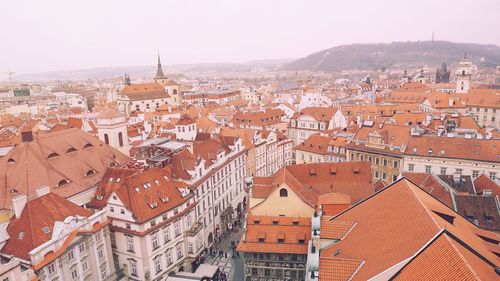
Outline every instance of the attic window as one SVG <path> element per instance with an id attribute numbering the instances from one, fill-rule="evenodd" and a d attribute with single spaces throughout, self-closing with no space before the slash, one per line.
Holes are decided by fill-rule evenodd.
<path id="1" fill-rule="evenodd" d="M 48 234 L 50 231 L 49 227 L 46 226 L 42 228 L 42 231 L 46 234 Z"/>
<path id="2" fill-rule="evenodd" d="M 336 175 L 336 168 L 331 168 L 330 171 L 331 176 L 332 175 Z"/>
<path id="3" fill-rule="evenodd" d="M 96 171 L 92 169 L 90 170 L 88 170 L 85 175 L 86 176 L 90 176 L 96 174 Z"/>
<path id="4" fill-rule="evenodd" d="M 150 183 L 144 183 L 143 185 L 144 189 L 147 189 L 152 186 L 151 185 Z"/>
<path id="5" fill-rule="evenodd" d="M 359 167 L 354 167 L 353 170 L 354 174 L 359 174 L 360 172 L 360 171 Z"/>
<path id="6" fill-rule="evenodd" d="M 138 192 L 140 192 L 140 187 L 135 187 L 135 191 Z"/>
<path id="7" fill-rule="evenodd" d="M 294 219 L 292 222 L 293 225 L 299 225 L 299 220 L 298 219 Z"/>
<path id="8" fill-rule="evenodd" d="M 159 181 L 160 180 L 156 179 L 154 181 L 156 185 L 159 185 Z"/>
<path id="9" fill-rule="evenodd" d="M 121 179 L 122 178 L 117 178 L 116 181 L 116 183 L 119 183 Z"/>
<path id="10" fill-rule="evenodd" d="M 259 231 L 258 236 L 259 243 L 264 243 L 265 241 L 266 234 L 264 232 L 260 232 Z"/>
<path id="11" fill-rule="evenodd" d="M 25 233 L 24 232 L 20 232 L 18 236 L 18 240 L 22 240 L 24 237 Z"/>
<path id="12" fill-rule="evenodd" d="M 93 147 L 94 146 L 90 143 L 86 143 L 88 144 L 85 144 L 83 148 L 86 149 Z"/>
<path id="13" fill-rule="evenodd" d="M 66 153 L 71 153 L 77 151 L 74 147 L 70 147 L 67 151 L 66 149 Z"/>
<path id="14" fill-rule="evenodd" d="M 284 243 L 285 237 L 285 233 L 283 232 L 279 232 L 277 235 L 277 242 L 281 244 Z"/>
<path id="15" fill-rule="evenodd" d="M 13 158 L 9 158 L 7 162 L 8 163 L 16 163 L 16 162 Z"/>
<path id="16" fill-rule="evenodd" d="M 315 176 L 316 174 L 316 170 L 314 169 L 310 169 L 309 173 L 311 176 Z"/>
<path id="17" fill-rule="evenodd" d="M 63 180 L 59 181 L 57 187 L 59 187 L 64 186 L 64 185 L 69 183 L 70 182 L 66 179 L 61 179 Z"/>
<path id="18" fill-rule="evenodd" d="M 273 220 L 272 223 L 274 225 L 278 225 L 279 221 L 277 220 Z"/>
<path id="19" fill-rule="evenodd" d="M 283 188 L 281 188 L 279 194 L 280 192 L 280 197 L 288 197 L 288 193 L 287 189 Z"/>
<path id="20" fill-rule="evenodd" d="M 52 153 L 50 153 L 47 158 L 50 159 L 58 156 L 60 155 L 54 152 Z"/>
<path id="21" fill-rule="evenodd" d="M 453 216 L 442 213 L 441 212 L 433 211 L 433 212 L 446 221 L 451 224 L 453 224 L 455 217 Z"/>

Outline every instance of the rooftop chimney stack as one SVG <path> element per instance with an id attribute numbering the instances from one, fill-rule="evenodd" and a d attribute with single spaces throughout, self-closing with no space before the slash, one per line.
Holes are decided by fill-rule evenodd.
<path id="1" fill-rule="evenodd" d="M 34 138 L 33 137 L 33 132 L 30 130 L 25 130 L 27 131 L 22 131 L 21 134 L 22 142 L 32 142 Z"/>
<path id="2" fill-rule="evenodd" d="M 49 186 L 45 185 L 46 186 L 42 186 L 38 188 L 37 188 L 36 192 L 38 197 L 41 197 L 49 193 L 50 193 L 50 189 Z"/>
<path id="3" fill-rule="evenodd" d="M 20 217 L 25 206 L 27 202 L 27 196 L 25 195 L 18 195 L 12 199 L 14 212 L 16 218 L 20 218 Z"/>

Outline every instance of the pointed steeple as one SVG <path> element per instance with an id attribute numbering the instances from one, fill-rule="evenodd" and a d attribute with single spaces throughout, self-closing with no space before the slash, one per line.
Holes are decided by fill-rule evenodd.
<path id="1" fill-rule="evenodd" d="M 156 74 L 155 79 L 162 79 L 166 78 L 163 72 L 163 70 L 161 65 L 160 56 L 158 52 L 158 59 L 157 70 Z"/>

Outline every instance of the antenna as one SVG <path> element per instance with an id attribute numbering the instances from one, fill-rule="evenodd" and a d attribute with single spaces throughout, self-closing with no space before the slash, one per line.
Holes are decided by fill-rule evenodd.
<path id="1" fill-rule="evenodd" d="M 8 70 L 8 71 L 3 74 L 7 74 L 9 81 L 9 85 L 13 86 L 12 85 L 12 78 L 15 73 L 16 72 L 14 72 L 9 69 Z"/>

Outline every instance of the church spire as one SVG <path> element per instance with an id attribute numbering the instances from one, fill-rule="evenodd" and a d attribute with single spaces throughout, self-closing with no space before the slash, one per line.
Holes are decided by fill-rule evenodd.
<path id="1" fill-rule="evenodd" d="M 158 54 L 158 59 L 157 70 L 156 74 L 155 79 L 164 79 L 165 77 L 161 64 L 159 52 Z"/>

